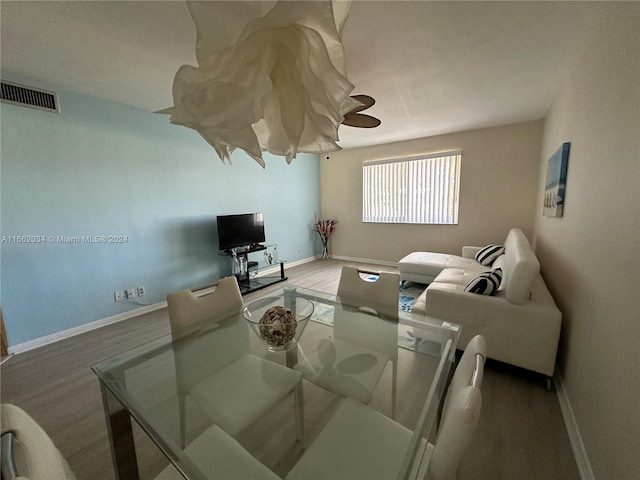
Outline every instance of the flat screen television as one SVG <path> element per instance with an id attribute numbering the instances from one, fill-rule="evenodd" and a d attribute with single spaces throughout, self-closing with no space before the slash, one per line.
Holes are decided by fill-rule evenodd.
<path id="1" fill-rule="evenodd" d="M 229 250 L 237 247 L 254 245 L 265 241 L 264 222 L 263 213 L 249 213 L 245 214 L 240 214 L 217 216 L 217 220 L 219 244 L 219 250 Z"/>

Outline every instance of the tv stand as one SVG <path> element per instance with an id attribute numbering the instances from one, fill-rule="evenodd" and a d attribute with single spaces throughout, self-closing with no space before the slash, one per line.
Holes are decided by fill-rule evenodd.
<path id="1" fill-rule="evenodd" d="M 235 249 L 236 255 L 247 259 L 247 273 L 235 275 L 237 279 L 240 290 L 243 295 L 286 280 L 284 265 L 286 261 L 277 259 L 277 245 L 269 245 L 256 244 L 245 247 Z M 279 275 L 268 275 L 258 276 L 259 272 L 279 267 Z M 255 255 L 254 259 L 250 260 L 249 256 L 257 252 L 263 252 L 263 255 Z M 226 255 L 232 256 L 232 251 L 225 251 Z"/>
<path id="2" fill-rule="evenodd" d="M 224 250 L 225 254 L 231 256 L 234 249 L 237 256 L 241 255 L 245 256 L 250 253 L 266 250 L 268 246 L 260 244 L 254 244 L 246 246 L 239 247 L 232 249 Z M 270 244 L 269 247 L 273 247 Z"/>

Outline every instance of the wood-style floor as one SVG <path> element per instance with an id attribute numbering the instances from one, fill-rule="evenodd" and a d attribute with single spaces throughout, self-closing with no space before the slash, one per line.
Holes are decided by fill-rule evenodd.
<path id="1" fill-rule="evenodd" d="M 169 324 L 166 308 L 13 356 L 1 365 L 1 402 L 17 404 L 28 412 L 49 434 L 68 461 L 79 480 L 110 480 L 114 478 L 98 381 L 89 367 L 107 358 L 169 333 Z M 458 479 L 526 480 L 531 479 L 578 479 L 579 475 L 555 393 L 544 391 L 542 379 L 535 375 L 497 362 L 487 361 L 483 388 L 483 403 L 479 427 L 459 470 Z M 336 293 L 342 265 L 349 263 L 367 269 L 391 271 L 395 268 L 333 260 L 317 261 L 287 269 L 288 283 L 331 293 Z M 143 445 L 142 471 L 145 478 L 151 478 L 164 464 L 161 456 L 149 445 Z M 286 285 L 281 283 L 264 290 L 244 296 L 246 300 Z M 139 431 L 135 438 L 143 441 L 144 436 Z"/>

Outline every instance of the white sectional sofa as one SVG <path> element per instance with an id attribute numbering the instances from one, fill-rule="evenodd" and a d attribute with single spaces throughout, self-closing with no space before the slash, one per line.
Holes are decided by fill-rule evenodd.
<path id="1" fill-rule="evenodd" d="M 459 345 L 465 345 L 476 335 L 481 334 L 487 339 L 487 357 L 547 375 L 547 381 L 553 375 L 560 332 L 562 316 L 544 282 L 539 271 L 539 263 L 527 239 L 520 229 L 514 228 L 509 233 L 504 243 L 505 251 L 489 266 L 483 266 L 473 258 L 481 247 L 464 247 L 462 256 L 425 252 L 415 252 L 402 259 L 399 263 L 401 279 L 430 284 L 416 301 L 411 312 L 415 315 L 423 315 L 463 325 Z M 495 295 L 485 295 L 466 292 L 465 287 L 480 273 L 498 268 L 502 269 L 502 281 Z"/>

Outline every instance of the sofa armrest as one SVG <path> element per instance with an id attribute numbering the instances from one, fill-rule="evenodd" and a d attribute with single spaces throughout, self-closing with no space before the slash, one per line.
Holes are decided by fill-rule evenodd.
<path id="1" fill-rule="evenodd" d="M 537 296 L 521 305 L 512 304 L 501 296 L 489 296 L 469 293 L 459 286 L 434 282 L 427 289 L 425 299 L 425 315 L 436 317 L 463 326 L 459 345 L 466 345 L 471 338 L 478 334 L 484 335 L 487 341 L 487 353 L 490 358 L 552 376 L 554 371 L 561 324 L 561 313 L 552 301 L 550 302 L 542 296 L 539 302 Z"/>
<path id="2" fill-rule="evenodd" d="M 484 247 L 472 246 L 463 246 L 462 249 L 462 257 L 464 258 L 475 259 L 475 256 L 479 250 L 483 248 Z"/>

